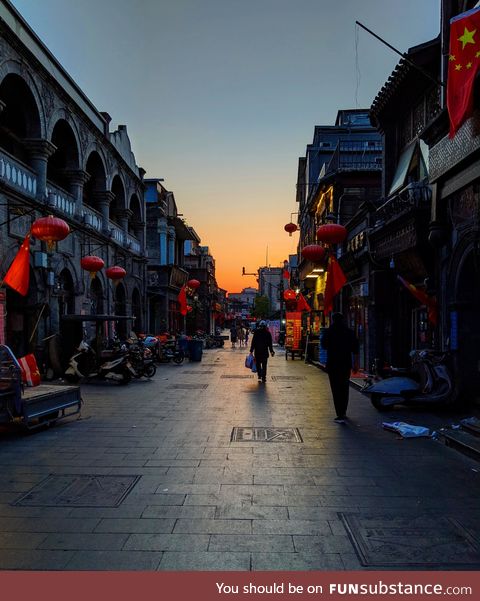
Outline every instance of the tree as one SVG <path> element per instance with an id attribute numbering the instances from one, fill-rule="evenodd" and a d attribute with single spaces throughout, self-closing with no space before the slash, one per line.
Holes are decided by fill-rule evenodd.
<path id="1" fill-rule="evenodd" d="M 267 318 L 270 314 L 270 299 L 266 296 L 261 295 L 257 295 L 255 299 L 254 307 L 253 311 L 253 315 L 258 318 Z"/>

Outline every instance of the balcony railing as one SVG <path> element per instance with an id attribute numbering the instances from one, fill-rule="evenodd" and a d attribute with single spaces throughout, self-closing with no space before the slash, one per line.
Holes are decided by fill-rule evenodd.
<path id="1" fill-rule="evenodd" d="M 36 201 L 37 183 L 37 174 L 26 165 L 3 150 L 0 150 L 0 179 L 13 189 L 20 192 L 31 199 Z M 75 201 L 74 197 L 51 182 L 47 182 L 48 206 L 52 207 L 69 219 L 75 219 Z M 115 222 L 109 221 L 108 226 L 113 241 L 119 245 L 141 255 L 141 244 L 137 238 L 125 232 Z M 100 233 L 103 229 L 103 219 L 101 213 L 89 206 L 84 204 L 81 211 L 81 219 L 84 225 Z"/>
<path id="2" fill-rule="evenodd" d="M 102 215 L 98 212 L 89 206 L 84 204 L 82 209 L 82 213 L 83 223 L 87 226 L 89 226 L 99 232 L 103 231 L 102 230 Z"/>
<path id="3" fill-rule="evenodd" d="M 34 198 L 36 194 L 36 175 L 34 171 L 5 152 L 0 150 L 0 178 L 6 181 L 9 185 L 27 195 Z"/>
<path id="4" fill-rule="evenodd" d="M 72 218 L 75 213 L 75 201 L 74 197 L 63 190 L 59 188 L 48 182 L 47 187 L 47 193 L 49 201 L 49 205 L 53 207 Z"/>

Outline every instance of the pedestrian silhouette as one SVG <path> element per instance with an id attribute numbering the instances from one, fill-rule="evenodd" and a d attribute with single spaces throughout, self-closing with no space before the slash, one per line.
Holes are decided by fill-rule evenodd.
<path id="1" fill-rule="evenodd" d="M 269 350 L 272 357 L 275 355 L 272 343 L 272 335 L 268 329 L 265 321 L 261 320 L 258 325 L 253 334 L 250 350 L 250 353 L 254 353 L 258 377 L 258 381 L 266 382 L 267 367 L 269 352 Z"/>
<path id="2" fill-rule="evenodd" d="M 359 344 L 354 332 L 345 324 L 343 315 L 340 313 L 333 313 L 330 327 L 325 332 L 321 341 L 321 347 L 327 351 L 326 371 L 328 373 L 333 400 L 336 412 L 336 418 L 333 420 L 339 423 L 344 423 L 345 421 L 349 398 L 349 381 L 353 361 L 353 366 L 356 372 L 358 369 L 358 362 Z"/>

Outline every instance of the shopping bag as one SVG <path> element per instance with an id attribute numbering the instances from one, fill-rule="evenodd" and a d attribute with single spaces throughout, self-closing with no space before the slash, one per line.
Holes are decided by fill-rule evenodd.
<path id="1" fill-rule="evenodd" d="M 22 374 L 22 381 L 28 386 L 33 387 L 39 385 L 41 382 L 41 377 L 34 354 L 29 354 L 25 356 L 18 359 L 21 368 Z"/>
<path id="2" fill-rule="evenodd" d="M 257 371 L 256 362 L 254 357 L 251 358 L 253 358 L 253 362 L 252 365 L 251 370 L 253 373 L 257 373 Z"/>
<path id="3" fill-rule="evenodd" d="M 248 369 L 252 369 L 252 366 L 255 360 L 254 359 L 253 355 L 250 354 L 246 356 L 245 363 L 245 367 Z"/>

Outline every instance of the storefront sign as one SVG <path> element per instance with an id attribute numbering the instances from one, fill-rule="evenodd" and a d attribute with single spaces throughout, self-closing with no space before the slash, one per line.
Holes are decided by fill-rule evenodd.
<path id="1" fill-rule="evenodd" d="M 301 339 L 301 312 L 286 312 L 286 336 L 285 345 L 288 349 L 295 350 L 300 349 Z"/>

